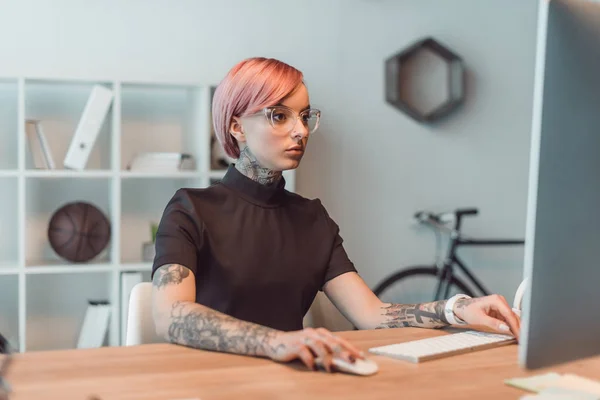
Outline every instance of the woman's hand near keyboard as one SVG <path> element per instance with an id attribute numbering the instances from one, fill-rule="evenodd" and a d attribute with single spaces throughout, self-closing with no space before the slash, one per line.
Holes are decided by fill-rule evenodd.
<path id="1" fill-rule="evenodd" d="M 474 327 L 480 326 L 488 328 L 498 333 L 510 334 L 511 332 L 518 340 L 520 332 L 520 318 L 512 309 L 504 297 L 500 295 L 492 295 L 483 297 L 464 299 L 458 299 L 454 306 L 454 312 L 457 317 Z"/>

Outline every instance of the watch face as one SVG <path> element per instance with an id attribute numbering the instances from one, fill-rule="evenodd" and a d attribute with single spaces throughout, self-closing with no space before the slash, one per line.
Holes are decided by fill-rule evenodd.
<path id="1" fill-rule="evenodd" d="M 454 306 L 457 300 L 464 298 L 469 300 L 471 297 L 467 295 L 461 294 L 456 294 L 449 299 L 446 303 L 444 311 L 446 318 L 451 325 L 466 325 L 466 322 L 457 317 L 454 311 Z"/>

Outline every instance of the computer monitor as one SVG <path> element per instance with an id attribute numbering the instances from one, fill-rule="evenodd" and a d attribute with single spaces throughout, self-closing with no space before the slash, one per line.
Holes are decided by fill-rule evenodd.
<path id="1" fill-rule="evenodd" d="M 544 0 L 539 3 L 538 34 L 532 131 L 524 275 L 528 283 L 523 300 L 521 338 L 519 348 L 519 364 L 526 369 L 536 369 L 600 354 L 600 2 L 580 0 Z"/>

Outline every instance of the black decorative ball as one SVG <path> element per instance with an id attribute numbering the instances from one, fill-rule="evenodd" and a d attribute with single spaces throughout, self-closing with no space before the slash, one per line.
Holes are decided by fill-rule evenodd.
<path id="1" fill-rule="evenodd" d="M 111 233 L 109 220 L 100 209 L 89 203 L 80 201 L 66 204 L 57 210 L 50 219 L 48 230 L 48 239 L 53 250 L 61 257 L 74 262 L 85 262 L 91 260 L 104 250 L 110 239 Z"/>

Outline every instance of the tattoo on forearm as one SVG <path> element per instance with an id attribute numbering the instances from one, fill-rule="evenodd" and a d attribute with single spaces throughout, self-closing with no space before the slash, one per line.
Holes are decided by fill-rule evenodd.
<path id="1" fill-rule="evenodd" d="M 436 302 L 417 304 L 390 304 L 382 307 L 382 313 L 384 320 L 376 329 L 388 328 L 409 327 L 438 328 L 446 326 L 449 324 L 445 316 L 444 311 L 446 300 Z"/>
<path id="2" fill-rule="evenodd" d="M 256 182 L 267 185 L 278 182 L 282 175 L 282 171 L 276 171 L 260 166 L 257 159 L 251 152 L 248 145 L 241 150 L 240 155 L 235 165 L 238 170 L 243 174 Z"/>
<path id="3" fill-rule="evenodd" d="M 208 308 L 198 309 L 195 303 L 175 302 L 171 311 L 171 321 L 168 331 L 168 339 L 172 342 L 201 349 L 227 352 L 246 355 L 265 356 L 269 357 L 285 350 L 285 346 L 281 344 L 274 344 L 274 340 L 278 331 L 274 329 L 244 321 L 239 320 L 227 315 Z"/>
<path id="4" fill-rule="evenodd" d="M 177 264 L 169 264 L 169 265 L 162 267 L 154 273 L 153 281 L 153 285 L 158 288 L 164 287 L 169 284 L 180 284 L 184 279 L 188 277 L 190 273 L 189 269 L 181 265 Z"/>
<path id="5" fill-rule="evenodd" d="M 464 299 L 458 299 L 455 304 L 455 311 L 463 310 L 463 309 L 472 304 L 481 300 L 481 298 L 474 298 L 468 299 L 462 298 Z"/>

